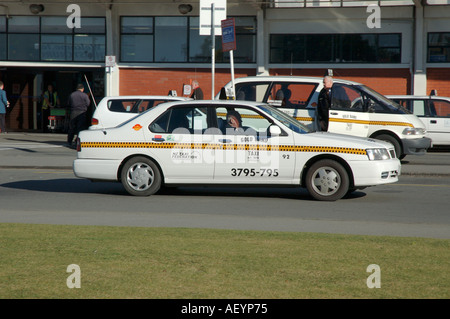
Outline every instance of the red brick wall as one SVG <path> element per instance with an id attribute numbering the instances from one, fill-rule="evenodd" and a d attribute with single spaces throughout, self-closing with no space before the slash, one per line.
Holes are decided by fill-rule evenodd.
<path id="1" fill-rule="evenodd" d="M 146 69 L 122 68 L 120 71 L 120 95 L 167 95 L 170 90 L 176 90 L 178 95 L 182 95 L 183 84 L 190 84 L 191 80 L 197 79 L 204 93 L 205 99 L 211 98 L 211 71 L 209 68 L 199 69 L 171 69 L 167 70 L 157 69 Z M 333 69 L 334 77 L 354 81 L 365 84 L 382 94 L 386 95 L 405 94 L 411 94 L 411 75 L 409 69 Z M 427 68 L 427 75 L 428 79 L 427 88 L 427 94 L 433 89 L 438 90 L 438 95 L 445 96 L 450 96 L 450 70 L 447 68 Z M 230 71 L 227 67 L 226 69 L 216 69 L 215 84 L 215 89 L 216 95 L 224 84 L 228 83 L 231 79 Z M 321 69 L 292 69 L 292 75 L 303 76 L 316 76 L 321 77 L 325 74 L 326 68 Z M 256 75 L 255 69 L 238 69 L 235 72 L 235 78 Z M 271 69 L 269 73 L 272 75 L 291 75 L 291 69 Z"/>
<path id="2" fill-rule="evenodd" d="M 437 90 L 437 94 L 440 96 L 445 96 L 450 97 L 450 68 L 427 68 L 427 94 L 430 94 L 431 90 Z"/>
<path id="3" fill-rule="evenodd" d="M 378 92 L 385 95 L 406 94 L 410 94 L 411 82 L 411 77 L 409 69 L 333 69 L 333 77 L 358 82 L 364 84 Z M 323 77 L 327 69 L 292 69 L 292 75 L 303 76 L 314 76 Z M 291 75 L 291 69 L 270 69 L 270 75 Z"/>
<path id="4" fill-rule="evenodd" d="M 120 95 L 167 95 L 170 90 L 176 90 L 179 97 L 183 94 L 183 84 L 190 84 L 192 80 L 197 80 L 202 88 L 205 99 L 210 99 L 212 82 L 211 77 L 211 69 L 171 69 L 167 70 L 159 69 L 148 69 L 122 68 L 120 71 Z M 216 95 L 220 90 L 220 88 L 231 80 L 230 69 L 215 69 L 215 81 L 214 86 Z M 257 74 L 254 69 L 240 69 L 235 71 L 235 77 L 243 77 Z"/>

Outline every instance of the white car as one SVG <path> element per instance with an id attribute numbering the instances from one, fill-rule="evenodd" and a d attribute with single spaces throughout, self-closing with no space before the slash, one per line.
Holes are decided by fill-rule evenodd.
<path id="1" fill-rule="evenodd" d="M 171 96 L 158 96 L 126 96 L 104 97 L 98 105 L 92 117 L 90 129 L 113 127 L 159 104 L 171 101 L 190 100 L 190 98 Z"/>
<path id="2" fill-rule="evenodd" d="M 72 167 L 77 177 L 93 180 L 120 181 L 131 195 L 151 195 L 157 192 L 162 185 L 269 185 L 298 186 L 305 187 L 314 198 L 320 200 L 337 200 L 352 191 L 370 186 L 397 182 L 402 167 L 392 144 L 379 140 L 321 132 L 311 132 L 308 128 L 284 113 L 266 104 L 246 101 L 181 101 L 162 104 L 114 128 L 82 131 L 77 141 L 77 156 Z M 239 128 L 231 127 L 238 124 Z"/>
<path id="3" fill-rule="evenodd" d="M 437 147 L 442 146 L 446 147 L 450 146 L 450 98 L 433 95 L 427 96 L 401 95 L 389 95 L 388 98 L 396 102 L 412 112 L 422 120 L 426 128 L 427 136 L 432 139 L 433 147 Z"/>

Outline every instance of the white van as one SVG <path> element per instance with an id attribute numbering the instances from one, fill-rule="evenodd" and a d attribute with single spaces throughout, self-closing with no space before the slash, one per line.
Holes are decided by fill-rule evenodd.
<path id="1" fill-rule="evenodd" d="M 427 131 L 427 136 L 431 138 L 433 143 L 433 147 L 446 147 L 450 146 L 450 97 L 443 97 L 434 95 L 426 96 L 403 95 L 387 96 L 387 97 L 403 106 L 421 119 L 425 126 Z"/>
<path id="2" fill-rule="evenodd" d="M 340 88 L 341 93 L 339 99 L 332 95 L 332 103 L 329 114 L 329 132 L 365 137 L 369 137 L 387 141 L 393 144 L 398 158 L 402 158 L 408 154 L 423 155 L 431 145 L 431 139 L 425 136 L 425 127 L 421 120 L 409 111 L 382 95 L 362 84 L 346 80 L 334 79 L 333 89 L 336 93 L 336 87 Z M 317 130 L 317 124 L 315 113 L 319 94 L 323 86 L 323 78 L 315 77 L 287 76 L 254 76 L 234 79 L 236 100 L 247 100 L 267 103 L 278 108 L 292 116 L 313 130 Z M 226 99 L 232 91 L 232 81 L 223 87 L 215 99 Z"/>

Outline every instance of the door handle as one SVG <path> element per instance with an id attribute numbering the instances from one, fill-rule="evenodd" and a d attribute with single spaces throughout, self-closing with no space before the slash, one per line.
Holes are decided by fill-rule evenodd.
<path id="1" fill-rule="evenodd" d="M 334 115 L 338 115 L 340 113 L 332 112 L 329 114 Z"/>
<path id="2" fill-rule="evenodd" d="M 438 122 L 435 120 L 430 120 L 431 125 L 432 124 L 436 124 Z"/>
<path id="3" fill-rule="evenodd" d="M 152 141 L 158 142 L 162 142 L 166 140 L 165 139 L 161 137 L 156 137 L 152 138 Z"/>
<path id="4" fill-rule="evenodd" d="M 224 143 L 230 143 L 233 141 L 230 139 L 220 139 L 219 142 Z"/>

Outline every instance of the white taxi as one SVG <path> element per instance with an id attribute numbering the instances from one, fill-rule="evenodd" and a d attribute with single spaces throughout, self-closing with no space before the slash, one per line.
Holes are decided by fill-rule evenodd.
<path id="1" fill-rule="evenodd" d="M 352 191 L 370 186 L 397 182 L 401 167 L 393 146 L 385 141 L 323 132 L 312 132 L 305 126 L 283 112 L 263 103 L 244 101 L 185 101 L 164 103 L 114 128 L 81 131 L 77 143 L 77 156 L 72 167 L 77 177 L 93 180 L 120 181 L 130 194 L 147 196 L 156 193 L 162 185 L 272 185 L 306 187 L 312 197 L 318 200 L 337 200 Z"/>
<path id="2" fill-rule="evenodd" d="M 113 127 L 159 104 L 172 101 L 186 100 L 190 100 L 190 98 L 171 96 L 154 95 L 152 96 L 109 96 L 102 99 L 96 108 L 92 117 L 90 129 Z"/>
<path id="3" fill-rule="evenodd" d="M 329 123 L 328 132 L 364 137 L 368 137 L 390 142 L 394 145 L 397 156 L 401 159 L 408 155 L 424 155 L 431 144 L 431 139 L 425 136 L 425 126 L 418 117 L 365 85 L 355 82 L 339 79 L 333 79 L 333 84 L 331 92 L 331 103 L 329 113 Z M 233 81 L 224 86 L 217 98 L 226 100 L 228 95 L 235 96 L 237 100 L 247 100 L 267 103 L 278 108 L 314 130 L 318 130 L 318 122 L 316 118 L 316 108 L 318 104 L 318 97 L 323 87 L 323 78 L 296 76 L 254 76 L 234 79 L 235 93 L 232 89 Z"/>
<path id="4" fill-rule="evenodd" d="M 415 114 L 422 120 L 426 128 L 426 134 L 432 141 L 433 147 L 450 147 L 450 97 L 444 97 L 435 95 L 425 96 L 403 95 L 389 95 L 388 98 L 396 102 Z"/>

